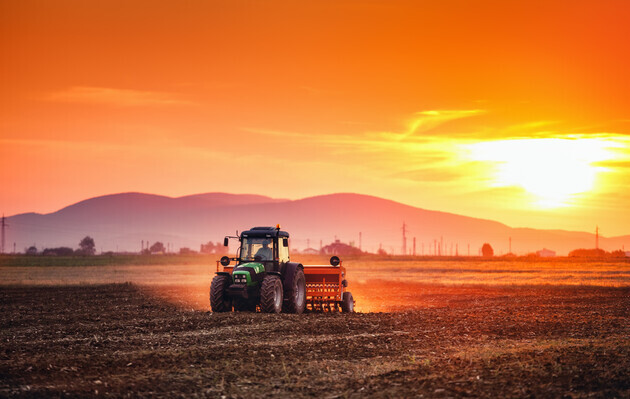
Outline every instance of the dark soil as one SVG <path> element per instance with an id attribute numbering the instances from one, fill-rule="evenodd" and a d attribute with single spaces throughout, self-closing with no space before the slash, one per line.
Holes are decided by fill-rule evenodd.
<path id="1" fill-rule="evenodd" d="M 278 315 L 243 313 L 215 314 L 183 307 L 164 298 L 176 297 L 187 288 L 163 287 L 156 291 L 128 284 L 116 285 L 38 287 L 20 286 L 0 287 L 0 397 L 112 396 L 117 397 L 441 397 L 630 397 L 630 288 L 559 287 L 450 287 L 411 285 L 392 287 L 404 298 L 410 299 L 408 308 L 394 298 L 400 311 L 385 313 Z"/>

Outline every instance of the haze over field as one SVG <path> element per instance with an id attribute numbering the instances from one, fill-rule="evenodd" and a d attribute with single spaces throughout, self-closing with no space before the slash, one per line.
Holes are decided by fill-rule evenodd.
<path id="1" fill-rule="evenodd" d="M 139 193 L 125 193 L 89 199 L 45 215 L 30 213 L 6 218 L 10 227 L 7 242 L 15 242 L 20 252 L 25 247 L 35 244 L 39 247 L 76 246 L 83 236 L 90 235 L 96 240 L 97 248 L 103 251 L 140 251 L 142 241 L 171 243 L 173 251 L 186 246 L 198 251 L 200 244 L 210 241 L 221 241 L 223 237 L 258 225 L 273 226 L 279 223 L 292 235 L 292 249 L 320 248 L 320 240 L 325 246 L 336 239 L 359 246 L 365 251 L 376 252 L 381 245 L 386 252 L 402 254 L 402 224 L 406 222 L 407 236 L 407 253 L 412 254 L 414 236 L 416 240 L 416 255 L 436 255 L 435 244 L 443 240 L 441 255 L 478 255 L 479 248 L 486 242 L 491 243 L 497 255 L 508 252 L 511 238 L 512 252 L 523 255 L 546 247 L 566 255 L 571 249 L 595 247 L 595 234 L 584 232 L 550 231 L 507 227 L 499 222 L 422 209 L 375 197 L 355 194 L 335 194 L 295 200 L 273 199 L 265 196 L 212 193 L 175 198 Z M 610 251 L 630 246 L 630 236 L 609 238 L 600 237 L 599 246 Z"/>

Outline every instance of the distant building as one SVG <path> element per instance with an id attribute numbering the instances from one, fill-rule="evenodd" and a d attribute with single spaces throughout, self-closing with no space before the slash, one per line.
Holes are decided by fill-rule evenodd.
<path id="1" fill-rule="evenodd" d="M 312 248 L 307 248 L 302 251 L 302 254 L 311 255 L 316 255 L 320 253 L 320 251 L 316 249 Z"/>
<path id="2" fill-rule="evenodd" d="M 201 244 L 200 247 L 200 251 L 201 253 L 210 254 L 215 254 L 224 252 L 224 248 L 222 244 L 222 243 L 219 242 L 215 243 L 211 241 L 210 241 L 206 244 Z"/>
<path id="3" fill-rule="evenodd" d="M 343 243 L 342 243 L 337 239 L 334 243 L 324 246 L 321 251 L 322 254 L 333 255 L 358 255 L 362 253 L 362 251 L 356 247 Z"/>
<path id="4" fill-rule="evenodd" d="M 543 249 L 536 252 L 536 254 L 540 257 L 555 257 L 557 252 L 544 248 Z"/>

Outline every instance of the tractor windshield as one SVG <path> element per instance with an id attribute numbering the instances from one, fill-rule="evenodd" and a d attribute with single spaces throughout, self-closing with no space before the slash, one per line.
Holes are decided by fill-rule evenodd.
<path id="1" fill-rule="evenodd" d="M 253 238 L 250 237 L 242 239 L 240 257 L 242 261 L 273 261 L 273 240 L 270 238 Z"/>

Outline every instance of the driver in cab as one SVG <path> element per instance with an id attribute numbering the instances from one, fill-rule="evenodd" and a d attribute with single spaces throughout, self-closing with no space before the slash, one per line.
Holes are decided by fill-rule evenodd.
<path id="1" fill-rule="evenodd" d="M 256 258 L 260 257 L 259 258 L 264 261 L 267 260 L 267 261 L 272 260 L 273 256 L 272 250 L 269 246 L 269 240 L 264 240 L 262 243 L 262 247 L 256 252 L 255 257 Z"/>

